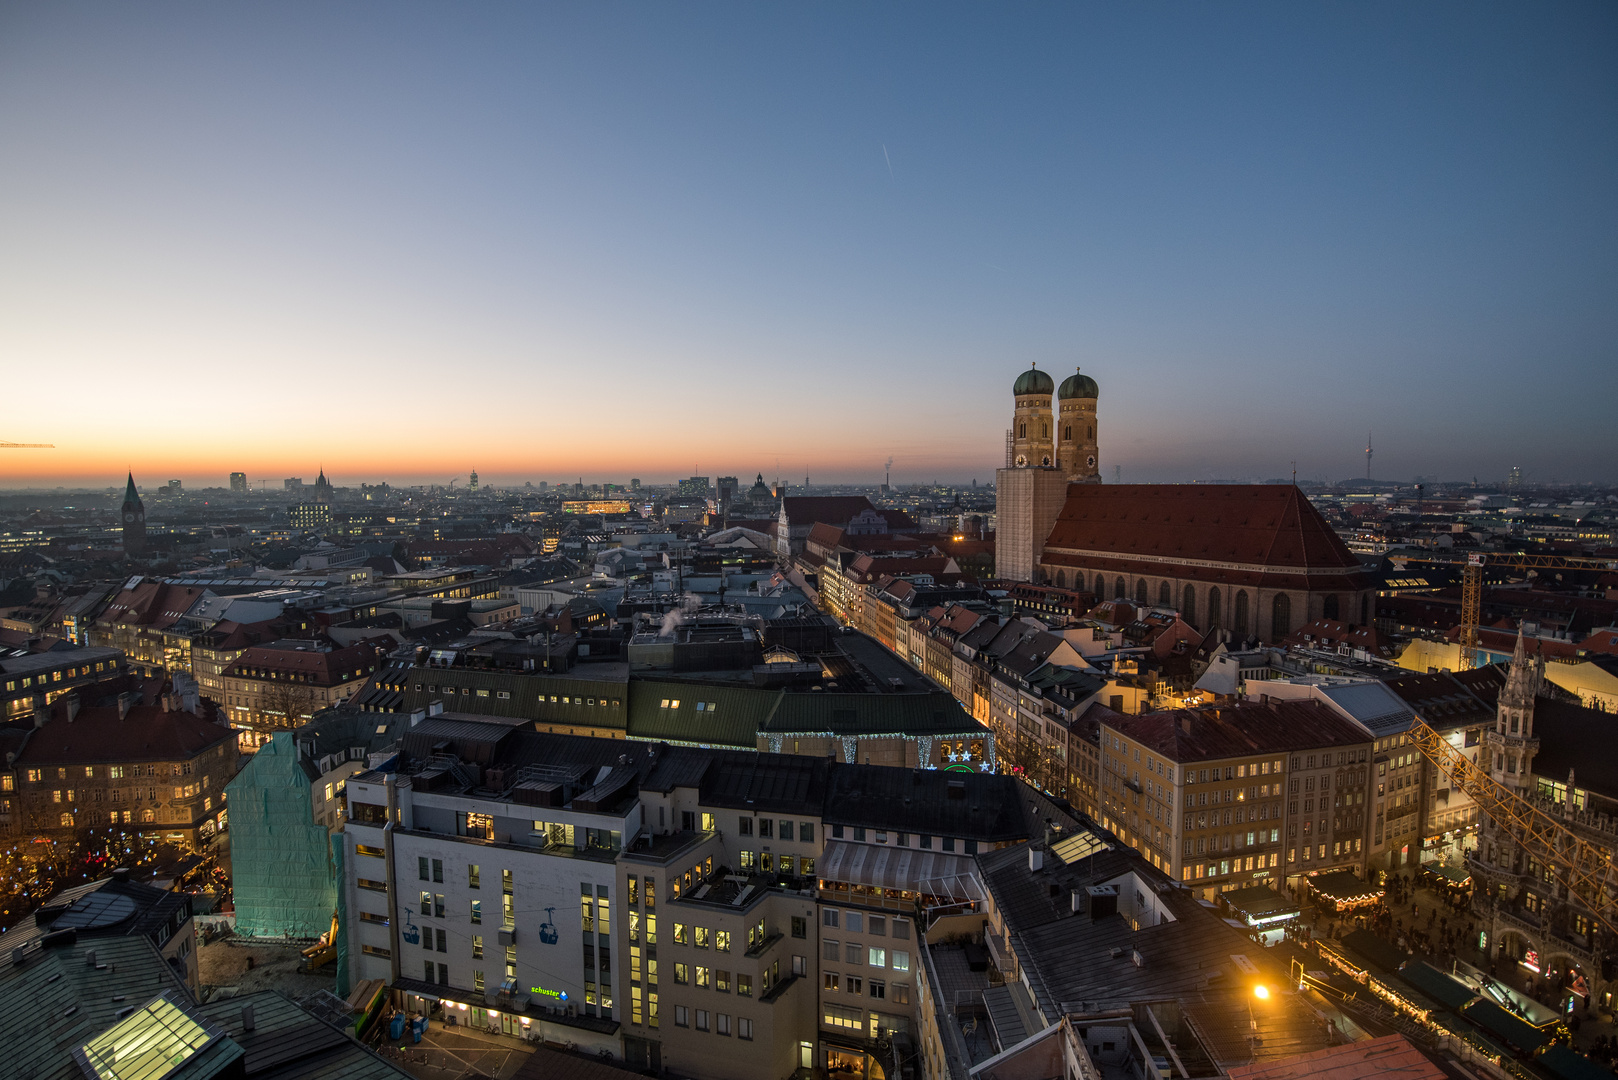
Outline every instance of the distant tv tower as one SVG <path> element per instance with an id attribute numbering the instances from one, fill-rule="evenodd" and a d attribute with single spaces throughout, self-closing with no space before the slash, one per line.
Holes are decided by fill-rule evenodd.
<path id="1" fill-rule="evenodd" d="M 1371 434 L 1368 430 L 1367 445 L 1365 450 L 1366 462 L 1366 478 L 1368 482 L 1371 478 L 1371 469 L 1373 452 Z"/>

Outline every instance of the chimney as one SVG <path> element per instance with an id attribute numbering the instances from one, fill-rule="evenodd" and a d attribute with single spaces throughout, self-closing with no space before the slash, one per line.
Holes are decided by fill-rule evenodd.
<path id="1" fill-rule="evenodd" d="M 1034 845 L 1030 845 L 1028 852 L 1028 864 L 1030 873 L 1042 870 L 1043 864 L 1044 852 L 1041 847 Z"/>
<path id="2" fill-rule="evenodd" d="M 1071 911 L 1076 914 L 1080 913 L 1084 910 L 1083 894 L 1079 888 L 1074 888 L 1070 890 L 1070 901 Z"/>
<path id="3" fill-rule="evenodd" d="M 126 718 L 131 708 L 140 699 L 140 693 L 133 691 L 121 693 L 117 699 L 117 703 L 119 718 L 121 720 Z"/>
<path id="4" fill-rule="evenodd" d="M 96 954 L 94 950 L 87 950 L 85 954 L 86 965 L 93 968 L 96 966 Z"/>
<path id="5" fill-rule="evenodd" d="M 241 1023 L 243 1033 L 252 1033 L 255 1029 L 254 1007 L 251 1004 L 242 1006 L 241 1013 Z"/>
<path id="6" fill-rule="evenodd" d="M 75 691 L 65 696 L 65 701 L 67 714 L 67 718 L 70 723 L 75 719 L 81 708 L 81 699 L 79 694 Z"/>
<path id="7" fill-rule="evenodd" d="M 39 690 L 32 694 L 32 710 L 34 718 L 35 727 L 42 727 L 50 717 L 50 706 L 45 691 Z"/>

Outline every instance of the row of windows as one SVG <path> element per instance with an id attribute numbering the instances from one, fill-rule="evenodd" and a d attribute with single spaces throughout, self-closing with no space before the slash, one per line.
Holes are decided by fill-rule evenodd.
<path id="1" fill-rule="evenodd" d="M 867 933 L 873 936 L 886 936 L 890 925 L 888 916 L 852 910 L 842 910 L 834 908 L 825 908 L 822 912 L 824 927 L 841 928 L 852 933 Z M 892 937 L 899 940 L 910 940 L 910 923 L 906 920 L 895 917 L 891 921 Z"/>
<path id="2" fill-rule="evenodd" d="M 676 1006 L 674 1021 L 677 1027 L 693 1027 L 696 1031 L 710 1031 L 710 1013 L 706 1010 L 700 1009 L 692 1010 L 685 1006 Z M 713 1016 L 713 1032 L 722 1036 L 730 1036 L 732 1032 L 732 1018 L 729 1014 L 719 1013 Z M 735 1020 L 735 1035 L 740 1039 L 753 1040 L 753 1020 L 738 1016 Z"/>
<path id="3" fill-rule="evenodd" d="M 842 992 L 857 996 L 867 993 L 871 999 L 890 1000 L 897 1004 L 910 1004 L 910 986 L 905 983 L 894 983 L 890 985 L 886 980 L 828 971 L 823 973 L 823 990 L 827 992 Z"/>
<path id="4" fill-rule="evenodd" d="M 86 676 L 115 668 L 115 661 L 96 662 L 93 668 L 87 663 L 82 668 L 74 667 L 35 676 L 24 677 L 20 680 L 14 679 L 5 681 L 6 692 L 15 692 L 19 689 L 29 689 L 36 685 L 43 686 L 49 683 L 59 683 L 66 679 L 71 680 L 82 675 Z"/>
<path id="5" fill-rule="evenodd" d="M 813 842 L 815 838 L 815 826 L 813 822 L 801 821 L 796 823 L 796 830 L 792 820 L 780 819 L 778 823 L 773 819 L 743 816 L 738 819 L 738 834 L 742 836 L 751 836 L 755 834 L 761 838 L 772 838 L 772 832 L 782 841 L 792 841 L 796 832 L 796 839 L 800 842 Z M 712 815 L 703 814 L 705 832 L 712 828 Z"/>
<path id="6" fill-rule="evenodd" d="M 447 684 L 441 687 L 430 683 L 424 688 L 429 693 L 441 693 L 452 696 L 458 694 L 488 699 L 492 694 L 497 700 L 510 700 L 510 692 L 505 690 L 495 691 L 465 687 L 458 688 Z M 570 695 L 549 695 L 549 703 L 556 704 L 595 707 L 621 707 L 621 699 L 589 698 Z M 424 689 L 423 685 L 418 683 L 414 685 L 414 690 L 419 693 Z M 541 695 L 538 700 L 541 704 L 545 702 L 545 696 Z M 674 707 L 678 707 L 677 700 Z"/>
<path id="7" fill-rule="evenodd" d="M 813 877 L 815 860 L 808 856 L 796 857 L 789 855 L 773 855 L 769 852 L 756 853 L 750 850 L 742 850 L 740 854 L 740 869 L 790 876 Z"/>
<path id="8" fill-rule="evenodd" d="M 175 764 L 150 764 L 58 767 L 54 769 L 30 768 L 24 772 L 28 782 L 36 783 L 45 782 L 47 773 L 54 771 L 54 779 L 65 780 L 70 777 L 121 779 L 128 777 L 182 775 L 190 775 L 193 771 L 193 762 L 184 762 Z M 5 789 L 10 790 L 8 775 Z"/>
<path id="9" fill-rule="evenodd" d="M 865 827 L 851 827 L 835 824 L 830 826 L 831 839 L 845 839 L 845 833 L 850 833 L 854 842 L 873 842 L 877 844 L 888 844 L 891 836 L 887 830 L 875 829 L 869 830 Z M 935 837 L 928 834 L 914 834 L 899 832 L 893 835 L 895 846 L 909 847 L 913 838 L 918 848 L 925 850 L 933 850 Z M 940 851 L 956 852 L 956 838 L 948 836 L 938 837 Z M 978 840 L 969 839 L 962 842 L 965 854 L 978 854 Z"/>

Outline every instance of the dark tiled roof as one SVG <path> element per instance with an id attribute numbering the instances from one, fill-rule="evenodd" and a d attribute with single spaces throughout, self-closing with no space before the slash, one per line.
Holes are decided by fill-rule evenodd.
<path id="1" fill-rule="evenodd" d="M 1107 720 L 1107 726 L 1130 738 L 1170 761 L 1191 762 L 1370 742 L 1369 734 L 1318 701 L 1273 701 L 1199 709 L 1172 710 Z"/>
<path id="2" fill-rule="evenodd" d="M 1018 790 L 1021 782 L 1008 775 L 901 769 L 890 767 L 843 764 L 833 769 L 824 820 L 832 824 L 884 827 L 896 830 L 992 842 L 1025 838 L 1030 828 Z"/>
<path id="3" fill-rule="evenodd" d="M 122 720 L 115 706 L 84 707 L 70 723 L 61 713 L 35 731 L 20 754 L 16 765 L 54 765 L 84 763 L 159 761 L 188 761 L 209 748 L 235 740 L 235 733 L 228 727 L 185 711 L 171 712 L 158 705 L 135 705 Z"/>

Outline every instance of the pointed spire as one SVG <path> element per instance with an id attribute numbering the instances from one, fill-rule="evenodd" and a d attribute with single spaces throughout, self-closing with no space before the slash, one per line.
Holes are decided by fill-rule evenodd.
<path id="1" fill-rule="evenodd" d="M 128 475 L 125 496 L 125 501 L 138 501 L 138 494 L 131 470 Z"/>

